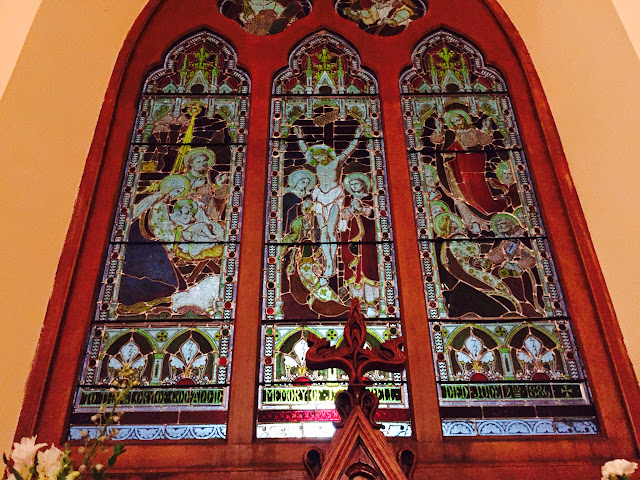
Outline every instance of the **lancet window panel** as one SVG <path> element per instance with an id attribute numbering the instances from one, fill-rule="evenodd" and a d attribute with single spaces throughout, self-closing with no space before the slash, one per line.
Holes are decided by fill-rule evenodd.
<path id="1" fill-rule="evenodd" d="M 563 298 L 506 84 L 498 71 L 485 65 L 483 57 L 473 45 L 450 33 L 442 31 L 429 35 L 414 50 L 411 66 L 400 77 L 401 98 L 424 285 L 444 435 L 557 435 L 573 433 L 597 433 L 598 429 L 590 393 L 573 337 L 568 310 Z"/>
<path id="2" fill-rule="evenodd" d="M 328 32 L 321 32 L 304 40 L 291 53 L 288 67 L 277 74 L 273 82 L 268 194 L 266 210 L 264 279 L 262 320 L 263 326 L 257 437 L 266 438 L 289 436 L 328 436 L 334 431 L 331 422 L 337 418 L 332 399 L 337 388 L 344 388 L 345 382 L 341 371 L 308 373 L 304 362 L 305 336 L 308 331 L 331 335 L 334 343 L 340 341 L 352 298 L 357 299 L 370 328 L 380 330 L 372 339 L 401 335 L 393 237 L 390 213 L 380 106 L 376 80 L 370 72 L 361 67 L 357 52 L 343 40 Z M 381 409 L 388 435 L 410 435 L 409 415 L 404 374 L 385 373 L 369 380 L 392 392 L 394 400 Z M 298 353 L 279 343 L 287 334 L 297 339 Z"/>
<path id="3" fill-rule="evenodd" d="M 372 75 L 360 67 L 356 52 L 331 34 L 324 33 L 313 36 L 291 54 L 291 67 L 277 75 L 274 84 L 272 106 L 271 153 L 269 165 L 270 181 L 267 202 L 264 320 L 309 320 L 321 318 L 347 318 L 351 297 L 360 299 L 366 317 L 396 317 L 398 310 L 393 244 L 377 85 Z"/>
<path id="4" fill-rule="evenodd" d="M 332 422 L 339 421 L 339 416 L 335 408 L 335 395 L 347 387 L 348 379 L 341 369 L 330 369 L 319 371 L 308 370 L 304 361 L 308 347 L 306 340 L 309 333 L 328 339 L 331 345 L 339 345 L 343 342 L 344 324 L 328 323 L 309 325 L 276 323 L 263 325 L 262 349 L 264 356 L 261 362 L 257 438 L 278 438 L 331 437 L 335 431 Z M 381 406 L 376 415 L 376 421 L 382 424 L 382 432 L 388 436 L 411 436 L 406 379 L 404 373 L 393 373 L 381 371 L 371 371 L 364 376 L 369 388 L 377 393 Z M 366 347 L 375 348 L 388 339 L 397 337 L 400 333 L 399 323 L 367 322 Z"/>
<path id="5" fill-rule="evenodd" d="M 148 75 L 143 87 L 100 288 L 88 346 L 71 419 L 70 438 L 77 438 L 83 429 L 94 433 L 90 420 L 123 367 L 133 367 L 139 384 L 122 410 L 129 412 L 117 438 L 142 440 L 192 438 L 225 438 L 226 417 L 240 241 L 250 84 L 247 74 L 237 67 L 236 54 L 227 42 L 206 30 L 187 38 L 169 51 L 162 67 Z"/>

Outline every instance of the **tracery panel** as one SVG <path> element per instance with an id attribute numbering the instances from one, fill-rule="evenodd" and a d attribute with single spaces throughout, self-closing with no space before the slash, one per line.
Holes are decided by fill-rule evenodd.
<path id="1" fill-rule="evenodd" d="M 480 53 L 471 44 L 448 32 L 440 31 L 428 36 L 414 50 L 411 67 L 400 78 L 405 124 L 405 132 L 430 329 L 444 435 L 540 435 L 597 433 L 598 429 L 588 387 L 571 332 L 571 323 L 558 281 L 505 82 L 497 70 L 486 66 Z"/>
<path id="2" fill-rule="evenodd" d="M 296 21 L 305 17 L 312 11 L 312 0 L 218 0 L 218 5 L 222 15 L 237 22 L 243 29 L 249 33 L 260 36 L 277 34 L 283 31 Z"/>
<path id="3" fill-rule="evenodd" d="M 387 36 L 400 34 L 408 27 L 410 23 L 424 16 L 427 10 L 426 1 L 418 0 L 335 0 L 335 11 L 342 17 L 357 24 L 359 28 L 371 35 Z"/>
<path id="4" fill-rule="evenodd" d="M 109 389 L 123 367 L 133 368 L 140 385 L 131 392 L 117 438 L 141 440 L 226 437 L 226 417 L 235 303 L 250 84 L 247 74 L 237 67 L 235 53 L 226 41 L 207 31 L 186 38 L 168 53 L 163 67 L 149 74 L 144 83 L 96 309 L 71 420 L 70 439 L 79 438 L 82 430 L 97 434 L 90 419 L 101 403 L 110 398 Z"/>
<path id="5" fill-rule="evenodd" d="M 307 346 L 305 339 L 308 331 L 326 337 L 334 344 L 340 342 L 351 299 L 357 298 L 368 321 L 369 345 L 400 334 L 393 238 L 385 167 L 384 148 L 376 79 L 360 65 L 359 57 L 353 48 L 331 33 L 321 32 L 302 41 L 290 56 L 289 67 L 276 75 L 272 93 L 271 148 L 269 166 L 269 186 L 266 214 L 262 344 L 258 422 L 258 438 L 325 436 L 333 434 L 332 421 L 338 418 L 332 404 L 335 393 L 346 385 L 342 371 L 309 372 L 304 361 Z M 381 393 L 383 399 L 380 419 L 385 421 L 385 432 L 390 435 L 410 435 L 405 375 L 374 371 L 367 378 Z"/>

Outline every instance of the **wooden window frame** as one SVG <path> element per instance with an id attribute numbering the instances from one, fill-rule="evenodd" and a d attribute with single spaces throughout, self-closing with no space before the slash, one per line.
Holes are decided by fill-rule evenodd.
<path id="1" fill-rule="evenodd" d="M 372 70 L 378 79 L 394 225 L 412 225 L 396 231 L 395 246 L 403 327 L 409 361 L 408 373 L 414 437 L 390 440 L 394 448 L 412 448 L 417 454 L 418 467 L 430 464 L 430 475 L 446 474 L 449 468 L 479 478 L 495 478 L 495 465 L 504 466 L 503 472 L 523 472 L 521 478 L 539 478 L 542 467 L 557 477 L 576 478 L 584 474 L 592 475 L 601 459 L 638 456 L 640 447 L 640 393 L 590 237 L 551 113 L 526 47 L 497 0 L 451 0 L 431 3 L 425 16 L 413 22 L 401 35 L 375 38 L 335 13 L 330 0 L 316 0 L 312 12 L 278 35 L 259 37 L 244 32 L 236 22 L 223 17 L 211 1 L 202 1 L 197 9 L 189 2 L 153 0 L 142 11 L 125 40 L 110 81 L 91 146 L 27 388 L 15 438 L 38 433 L 40 441 L 64 443 L 74 393 L 97 294 L 142 85 L 148 72 L 160 65 L 170 47 L 183 38 L 205 28 L 228 40 L 237 52 L 239 66 L 249 73 L 252 85 L 241 260 L 239 270 L 227 440 L 127 442 L 127 452 L 117 464 L 121 472 L 156 472 L 165 474 L 222 470 L 264 471 L 303 470 L 301 458 L 310 441 L 255 440 L 255 416 L 260 337 L 264 208 L 267 172 L 271 82 L 276 72 L 287 65 L 289 53 L 301 39 L 324 28 L 348 40 L 359 52 L 363 66 Z M 583 436 L 442 438 L 429 336 L 421 277 L 398 86 L 399 75 L 410 63 L 412 51 L 423 37 L 442 27 L 469 40 L 484 54 L 485 62 L 501 71 L 507 83 L 546 229 L 597 412 L 601 434 Z M 537 469 L 517 470 L 528 462 L 536 462 Z M 325 450 L 328 442 L 313 441 Z"/>

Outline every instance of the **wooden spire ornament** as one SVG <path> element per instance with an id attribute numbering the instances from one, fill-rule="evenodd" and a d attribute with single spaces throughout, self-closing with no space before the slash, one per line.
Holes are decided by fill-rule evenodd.
<path id="1" fill-rule="evenodd" d="M 308 333 L 307 342 L 310 347 L 306 354 L 306 367 L 313 370 L 332 368 L 342 369 L 349 378 L 348 390 L 337 393 L 335 403 L 341 420 L 334 425 L 339 429 L 334 436 L 326 459 L 323 463 L 320 472 L 307 468 L 310 476 L 316 480 L 331 480 L 335 479 L 354 480 L 406 480 L 407 478 L 383 434 L 378 429 L 382 426 L 375 422 L 374 417 L 379 401 L 376 395 L 366 389 L 366 381 L 364 375 L 370 370 L 380 370 L 392 372 L 402 372 L 405 367 L 406 357 L 402 350 L 403 342 L 402 336 L 388 340 L 376 348 L 365 348 L 366 332 L 366 325 L 357 299 L 352 299 L 349 318 L 345 326 L 343 342 L 337 347 L 331 346 L 327 340 Z"/>

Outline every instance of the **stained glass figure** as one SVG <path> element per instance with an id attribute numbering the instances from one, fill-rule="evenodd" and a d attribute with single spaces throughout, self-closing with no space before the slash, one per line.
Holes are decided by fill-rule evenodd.
<path id="1" fill-rule="evenodd" d="M 598 433 L 590 395 L 571 332 L 570 322 L 554 267 L 505 82 L 498 71 L 485 65 L 481 55 L 474 46 L 449 32 L 439 31 L 425 38 L 413 51 L 412 68 L 405 70 L 400 79 L 406 139 L 422 265 L 428 318 L 430 323 L 444 435 L 527 435 L 577 433 Z"/>
<path id="2" fill-rule="evenodd" d="M 239 23 L 242 28 L 249 33 L 262 36 L 276 34 L 283 31 L 294 22 L 307 16 L 312 8 L 312 0 L 218 0 L 219 10 L 224 16 Z"/>
<path id="3" fill-rule="evenodd" d="M 168 53 L 163 67 L 149 74 L 144 84 L 111 239 L 86 358 L 71 422 L 71 439 L 90 426 L 89 419 L 101 401 L 108 399 L 108 391 L 123 365 L 137 370 L 140 386 L 132 392 L 124 421 L 131 425 L 121 429 L 120 439 L 224 438 L 236 288 L 250 84 L 247 74 L 237 67 L 235 53 L 223 39 L 203 31 L 182 41 Z"/>
<path id="4" fill-rule="evenodd" d="M 396 35 L 404 31 L 411 22 L 424 16 L 427 9 L 426 1 L 420 0 L 335 0 L 335 8 L 340 16 L 357 24 L 359 28 L 370 34 L 384 36 Z"/>
<path id="5" fill-rule="evenodd" d="M 336 389 L 345 388 L 341 372 L 317 372 L 309 376 L 304 365 L 305 337 L 307 330 L 339 342 L 353 297 L 359 301 L 372 333 L 371 341 L 389 335 L 399 335 L 400 327 L 395 271 L 393 236 L 390 216 L 377 84 L 372 74 L 360 66 L 359 56 L 345 41 L 330 33 L 321 32 L 303 41 L 291 53 L 289 66 L 275 76 L 272 96 L 271 149 L 269 166 L 270 180 L 268 193 L 263 298 L 263 352 L 258 420 L 258 437 L 332 435 L 333 427 L 328 422 L 337 418 L 332 402 Z M 402 421 L 389 424 L 387 432 L 409 434 L 407 405 L 403 374 L 381 374 L 370 380 L 394 391 L 394 401 L 388 404 Z M 294 402 L 290 392 L 306 391 Z"/>

